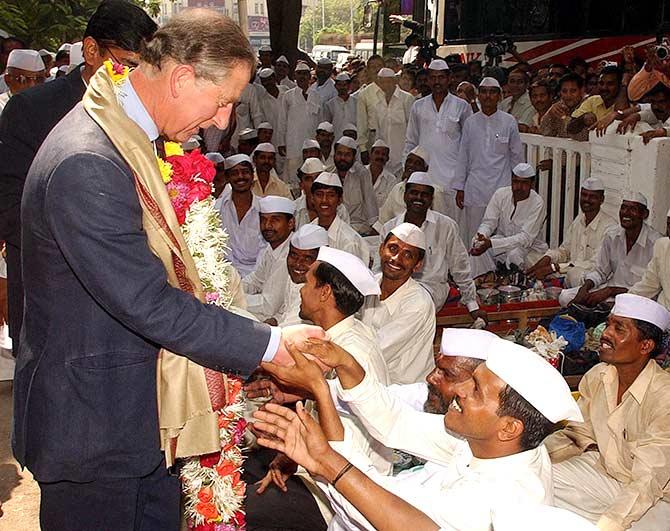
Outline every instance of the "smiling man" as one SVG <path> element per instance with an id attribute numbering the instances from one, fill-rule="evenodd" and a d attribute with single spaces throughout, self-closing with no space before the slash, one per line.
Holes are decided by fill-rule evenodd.
<path id="1" fill-rule="evenodd" d="M 280 196 L 285 198 L 292 199 L 291 193 L 287 184 L 279 178 L 275 170 L 276 156 L 276 148 L 270 143 L 260 143 L 254 150 L 252 154 L 254 166 L 254 179 L 252 191 L 256 195 L 260 197 L 271 196 Z"/>
<path id="2" fill-rule="evenodd" d="M 585 420 L 582 424 L 569 422 L 564 429 L 548 438 L 546 442 L 553 463 L 556 506 L 569 509 L 596 523 L 601 531 L 618 531 L 623 530 L 648 531 L 664 529 L 670 521 L 670 438 L 670 412 L 667 406 L 670 395 L 670 375 L 659 367 L 654 358 L 658 354 L 664 334 L 670 325 L 670 312 L 652 300 L 637 295 L 622 294 L 617 296 L 600 343 L 600 363 L 585 374 L 579 385 L 580 397 L 578 403 Z"/>

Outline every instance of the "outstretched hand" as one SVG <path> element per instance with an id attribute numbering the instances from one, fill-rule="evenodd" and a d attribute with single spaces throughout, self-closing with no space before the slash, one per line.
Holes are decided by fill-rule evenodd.
<path id="1" fill-rule="evenodd" d="M 323 373 L 323 369 L 314 361 L 306 358 L 293 344 L 287 343 L 286 348 L 294 363 L 288 366 L 284 366 L 273 363 L 262 363 L 261 367 L 282 385 L 294 389 L 304 390 L 314 395 L 316 386 L 326 383 Z"/>
<path id="2" fill-rule="evenodd" d="M 314 338 L 325 339 L 327 336 L 325 332 L 321 327 L 309 325 L 295 325 L 281 328 L 281 337 L 280 344 L 272 362 L 277 365 L 292 365 L 294 362 L 287 349 L 286 344 L 290 343 L 299 347 L 309 338 Z"/>

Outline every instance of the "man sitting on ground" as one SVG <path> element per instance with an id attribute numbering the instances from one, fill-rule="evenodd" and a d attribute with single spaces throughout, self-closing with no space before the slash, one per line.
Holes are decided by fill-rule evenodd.
<path id="1" fill-rule="evenodd" d="M 298 177 L 300 186 L 301 194 L 295 201 L 296 208 L 295 212 L 296 226 L 299 227 L 309 223 L 317 217 L 317 213 L 312 199 L 311 188 L 313 182 L 322 172 L 326 170 L 322 161 L 317 158 L 307 158 L 298 172 Z M 337 208 L 337 214 L 345 223 L 349 224 L 350 218 L 345 206 L 341 203 Z"/>
<path id="2" fill-rule="evenodd" d="M 252 190 L 254 194 L 260 197 L 271 196 L 279 196 L 292 199 L 291 193 L 287 184 L 279 178 L 275 170 L 276 154 L 276 148 L 270 143 L 262 143 L 257 146 L 252 155 L 255 168 L 254 175 L 254 181 Z"/>

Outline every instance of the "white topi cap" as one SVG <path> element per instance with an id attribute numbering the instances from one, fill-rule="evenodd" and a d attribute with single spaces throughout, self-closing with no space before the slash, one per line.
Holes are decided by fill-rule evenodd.
<path id="1" fill-rule="evenodd" d="M 446 62 L 442 59 L 433 59 L 430 63 L 428 68 L 431 70 L 449 70 L 449 68 Z"/>
<path id="2" fill-rule="evenodd" d="M 276 63 L 282 62 L 288 65 L 289 63 L 288 59 L 283 55 L 276 60 Z"/>
<path id="3" fill-rule="evenodd" d="M 357 133 L 358 133 L 358 130 L 356 125 L 352 123 L 347 123 L 343 126 L 342 130 L 345 131 L 353 131 Z"/>
<path id="4" fill-rule="evenodd" d="M 422 229 L 411 223 L 404 222 L 393 228 L 390 232 L 399 239 L 404 242 L 425 251 L 426 249 L 426 238 Z"/>
<path id="5" fill-rule="evenodd" d="M 294 201 L 284 197 L 269 195 L 259 199 L 260 211 L 261 214 L 282 213 L 293 215 L 295 211 L 295 205 Z"/>
<path id="6" fill-rule="evenodd" d="M 670 325 L 670 312 L 662 305 L 648 298 L 628 293 L 616 295 L 614 306 L 611 311 L 611 315 L 641 320 L 653 324 L 665 332 Z"/>
<path id="7" fill-rule="evenodd" d="M 259 47 L 259 52 L 272 52 L 272 49 L 270 45 L 263 45 Z"/>
<path id="8" fill-rule="evenodd" d="M 317 183 L 329 186 L 343 188 L 342 183 L 338 175 L 334 173 L 327 172 L 323 172 L 313 181 L 313 185 Z"/>
<path id="9" fill-rule="evenodd" d="M 591 191 L 604 191 L 605 188 L 602 180 L 596 177 L 590 177 L 585 180 L 582 184 L 581 188 Z"/>
<path id="10" fill-rule="evenodd" d="M 236 154 L 226 158 L 224 162 L 225 163 L 224 168 L 227 170 L 231 169 L 236 166 L 242 163 L 247 163 L 252 166 L 253 166 L 252 162 L 248 155 L 244 154 Z"/>
<path id="11" fill-rule="evenodd" d="M 250 140 L 256 138 L 257 138 L 257 133 L 256 129 L 250 128 L 245 128 L 240 132 L 238 136 L 240 140 Z"/>
<path id="12" fill-rule="evenodd" d="M 338 145 L 342 145 L 351 149 L 357 152 L 358 146 L 355 140 L 350 137 L 346 136 L 342 136 L 337 142 L 336 144 Z"/>
<path id="13" fill-rule="evenodd" d="M 525 347 L 503 339 L 498 338 L 489 345 L 486 364 L 488 368 L 511 387 L 553 424 L 565 420 L 579 422 L 583 422 L 583 416 L 570 391 L 569 387 L 561 374 L 540 355 Z"/>
<path id="14" fill-rule="evenodd" d="M 328 57 L 322 57 L 318 59 L 317 64 L 323 66 L 332 66 L 333 63 L 332 62 Z"/>
<path id="15" fill-rule="evenodd" d="M 325 121 L 320 123 L 319 123 L 316 129 L 316 132 L 320 130 L 325 131 L 329 133 L 333 133 L 334 131 L 334 127 L 332 123 Z"/>
<path id="16" fill-rule="evenodd" d="M 646 207 L 648 206 L 647 198 L 642 193 L 631 190 L 629 190 L 624 193 L 622 197 L 622 201 L 636 202 Z"/>
<path id="17" fill-rule="evenodd" d="M 271 123 L 269 122 L 263 122 L 259 124 L 257 128 L 258 130 L 262 129 L 273 130 L 273 127 Z"/>
<path id="18" fill-rule="evenodd" d="M 274 145 L 270 143 L 266 142 L 257 145 L 254 150 L 254 153 L 257 152 L 276 153 L 276 149 Z"/>
<path id="19" fill-rule="evenodd" d="M 9 54 L 6 67 L 10 68 L 14 68 L 32 72 L 39 72 L 44 70 L 45 66 L 39 52 L 35 50 L 23 49 L 14 49 Z"/>
<path id="20" fill-rule="evenodd" d="M 534 167 L 527 163 L 519 163 L 514 167 L 512 171 L 515 176 L 521 178 L 525 178 L 527 179 L 534 178 L 536 174 Z"/>
<path id="21" fill-rule="evenodd" d="M 395 72 L 392 69 L 384 67 L 386 68 L 382 68 L 378 71 L 377 76 L 381 78 L 391 78 L 395 76 Z"/>
<path id="22" fill-rule="evenodd" d="M 182 149 L 186 151 L 194 150 L 195 149 L 199 147 L 200 147 L 200 141 L 196 138 L 192 136 L 186 141 L 181 144 Z"/>
<path id="23" fill-rule="evenodd" d="M 378 139 L 372 144 L 371 149 L 377 148 L 381 148 L 390 149 L 389 145 L 383 140 L 382 139 Z"/>
<path id="24" fill-rule="evenodd" d="M 69 65 L 72 66 L 80 65 L 84 62 L 83 49 L 83 42 L 79 41 L 71 45 L 69 52 Z"/>
<path id="25" fill-rule="evenodd" d="M 363 296 L 374 295 L 379 295 L 381 292 L 380 287 L 369 268 L 365 265 L 361 259 L 347 252 L 336 249 L 330 247 L 322 246 L 319 251 L 317 260 L 323 262 L 328 263 L 342 273 Z"/>
<path id="26" fill-rule="evenodd" d="M 417 184 L 431 187 L 436 188 L 437 186 L 431 176 L 426 172 L 413 172 L 408 179 L 406 184 Z"/>
<path id="27" fill-rule="evenodd" d="M 462 357 L 486 360 L 488 356 L 489 348 L 490 343 L 499 338 L 494 333 L 483 330 L 464 328 L 444 328 L 442 335 L 440 353 L 445 356 L 456 357 Z"/>
<path id="28" fill-rule="evenodd" d="M 335 77 L 335 81 L 351 81 L 351 76 L 346 72 L 341 72 Z"/>
<path id="29" fill-rule="evenodd" d="M 416 156 L 420 158 L 427 164 L 429 164 L 429 158 L 430 158 L 428 153 L 424 148 L 420 146 L 417 146 L 408 153 Z"/>
<path id="30" fill-rule="evenodd" d="M 492 87 L 496 88 L 501 89 L 500 82 L 499 84 L 498 80 L 492 77 L 484 77 L 481 81 L 479 85 L 480 89 L 482 87 Z"/>
<path id="31" fill-rule="evenodd" d="M 316 140 L 312 139 L 305 139 L 303 142 L 302 146 L 302 150 L 311 149 L 315 148 L 320 149 L 320 145 L 319 144 Z"/>
<path id="32" fill-rule="evenodd" d="M 328 235 L 326 230 L 322 227 L 318 225 L 309 223 L 302 226 L 292 235 L 290 243 L 294 247 L 303 250 L 309 250 L 316 249 L 320 247 L 328 245 Z"/>
<path id="33" fill-rule="evenodd" d="M 224 157 L 218 152 L 210 152 L 204 155 L 209 160 L 215 164 L 218 164 L 224 162 Z"/>
<path id="34" fill-rule="evenodd" d="M 309 66 L 304 62 L 298 62 L 295 68 L 295 72 L 303 71 L 307 71 L 307 72 L 311 71 Z"/>
<path id="35" fill-rule="evenodd" d="M 262 79 L 264 79 L 274 75 L 274 70 L 271 68 L 262 68 L 259 72 L 258 76 Z"/>
<path id="36" fill-rule="evenodd" d="M 59 47 L 57 51 L 59 52 L 65 50 L 69 52 L 71 50 L 72 44 L 65 42 L 67 43 L 64 43 Z"/>
<path id="37" fill-rule="evenodd" d="M 305 174 L 311 174 L 323 172 L 326 168 L 320 159 L 312 157 L 308 157 L 304 162 L 299 170 Z"/>

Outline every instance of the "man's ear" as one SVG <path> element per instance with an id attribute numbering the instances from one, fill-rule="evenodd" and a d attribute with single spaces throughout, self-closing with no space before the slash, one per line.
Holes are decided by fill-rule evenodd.
<path id="1" fill-rule="evenodd" d="M 498 439 L 502 442 L 510 442 L 521 437 L 525 428 L 523 422 L 520 420 L 510 416 L 504 416 L 499 419 Z"/>
<path id="2" fill-rule="evenodd" d="M 102 50 L 100 46 L 94 38 L 87 36 L 82 42 L 82 53 L 84 60 L 87 65 L 95 66 L 101 62 Z"/>
<path id="3" fill-rule="evenodd" d="M 172 70 L 170 74 L 170 91 L 173 98 L 178 99 L 184 92 L 186 88 L 195 82 L 195 71 L 192 65 L 177 64 Z"/>

